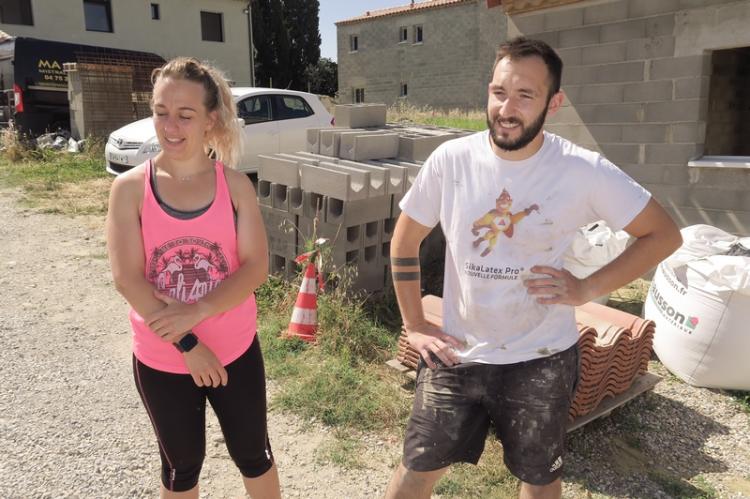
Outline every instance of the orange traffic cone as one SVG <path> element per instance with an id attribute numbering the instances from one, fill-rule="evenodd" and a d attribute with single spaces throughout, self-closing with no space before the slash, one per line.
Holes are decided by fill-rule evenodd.
<path id="1" fill-rule="evenodd" d="M 310 261 L 306 267 L 305 272 L 296 301 L 289 326 L 283 335 L 286 337 L 297 337 L 308 342 L 314 342 L 316 337 L 317 329 L 317 295 L 316 270 L 314 262 Z"/>
<path id="2" fill-rule="evenodd" d="M 322 290 L 324 286 L 323 277 L 316 265 L 320 255 L 321 247 L 328 243 L 327 239 L 322 238 L 315 241 L 315 248 L 311 251 L 298 256 L 295 260 L 298 264 L 307 263 L 304 275 L 293 311 L 290 323 L 287 329 L 283 334 L 284 337 L 297 337 L 308 342 L 315 342 L 317 330 L 317 291 L 316 284 Z"/>

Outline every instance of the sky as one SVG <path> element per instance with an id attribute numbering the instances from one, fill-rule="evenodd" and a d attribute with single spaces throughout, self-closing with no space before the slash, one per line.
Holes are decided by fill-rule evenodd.
<path id="1" fill-rule="evenodd" d="M 319 18 L 319 28 L 322 40 L 321 47 L 321 57 L 329 58 L 335 61 L 337 60 L 336 31 L 335 22 L 364 14 L 365 12 L 398 6 L 408 5 L 411 0 L 319 0 L 320 5 Z"/>

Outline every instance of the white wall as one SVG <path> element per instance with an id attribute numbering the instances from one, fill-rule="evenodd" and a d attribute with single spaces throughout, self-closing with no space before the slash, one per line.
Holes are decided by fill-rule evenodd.
<path id="1" fill-rule="evenodd" d="M 139 50 L 156 53 L 166 59 L 178 56 L 191 56 L 210 61 L 225 71 L 228 77 L 238 85 L 249 85 L 250 77 L 248 19 L 243 11 L 247 4 L 245 0 L 153 0 L 160 5 L 161 20 L 151 20 L 150 0 L 111 0 L 113 33 L 86 31 L 84 19 L 83 0 L 31 0 L 34 26 L 0 24 L 0 29 L 11 35 L 77 43 L 123 49 Z M 223 13 L 224 42 L 203 41 L 201 35 L 200 12 L 202 11 Z"/>

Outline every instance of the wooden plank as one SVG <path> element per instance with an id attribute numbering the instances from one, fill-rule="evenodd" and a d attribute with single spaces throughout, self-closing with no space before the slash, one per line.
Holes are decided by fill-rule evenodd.
<path id="1" fill-rule="evenodd" d="M 643 393 L 654 388 L 657 383 L 663 379 L 661 376 L 647 372 L 634 380 L 630 388 L 626 391 L 616 396 L 604 399 L 594 411 L 585 415 L 579 417 L 568 424 L 567 432 L 571 432 L 600 417 L 608 415 L 614 409 L 628 402 Z"/>
<path id="2" fill-rule="evenodd" d="M 392 368 L 398 371 L 398 372 L 405 373 L 412 369 L 404 365 L 396 359 L 392 359 L 392 360 L 386 362 L 387 365 Z"/>
<path id="3" fill-rule="evenodd" d="M 386 362 L 387 366 L 392 368 L 405 375 L 411 379 L 416 381 L 416 371 L 404 365 L 396 359 L 391 360 Z"/>

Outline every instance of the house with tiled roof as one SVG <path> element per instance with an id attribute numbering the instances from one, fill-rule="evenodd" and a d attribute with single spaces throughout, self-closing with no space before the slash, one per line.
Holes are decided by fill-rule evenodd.
<path id="1" fill-rule="evenodd" d="M 487 79 L 497 46 L 506 38 L 506 17 L 497 0 L 430 0 L 411 2 L 399 7 L 364 12 L 360 15 L 337 22 L 339 102 L 382 102 L 393 104 L 402 101 L 413 105 L 440 108 L 483 108 L 485 103 Z"/>

